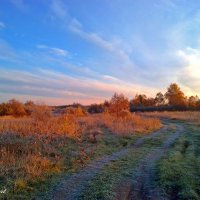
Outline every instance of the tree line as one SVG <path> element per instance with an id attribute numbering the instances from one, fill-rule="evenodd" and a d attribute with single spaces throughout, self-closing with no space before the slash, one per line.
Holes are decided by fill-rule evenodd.
<path id="1" fill-rule="evenodd" d="M 66 109 L 70 107 L 75 108 L 79 107 L 90 113 L 100 113 L 108 111 L 112 113 L 113 112 L 118 114 L 123 110 L 129 110 L 133 112 L 140 111 L 168 111 L 191 110 L 200 110 L 200 100 L 198 96 L 193 96 L 187 97 L 181 89 L 176 83 L 172 83 L 167 89 L 166 93 L 158 92 L 155 97 L 148 97 L 144 94 L 136 94 L 134 98 L 129 101 L 123 94 L 119 94 L 115 93 L 110 100 L 100 104 L 92 104 L 88 106 L 84 106 L 78 103 L 75 103 L 71 105 L 65 105 L 63 106 L 51 107 L 55 110 L 62 110 Z M 8 115 L 12 115 L 18 117 L 24 116 L 26 115 L 30 115 L 35 106 L 37 106 L 33 101 L 27 101 L 26 103 L 22 103 L 14 99 L 12 99 L 5 103 L 0 103 L 0 116 Z"/>
<path id="2" fill-rule="evenodd" d="M 181 89 L 176 83 L 171 83 L 173 84 L 170 84 L 165 93 L 159 92 L 158 92 L 154 98 L 152 97 L 148 97 L 144 94 L 136 94 L 134 98 L 129 101 L 130 111 L 134 112 L 137 111 L 171 111 L 192 110 L 200 110 L 200 100 L 198 96 L 193 96 L 187 97 Z M 110 101 L 106 101 L 102 104 L 93 104 L 89 106 L 88 111 L 91 113 L 98 113 L 102 112 L 109 107 Z M 113 97 L 119 96 L 121 95 L 115 93 Z M 124 97 L 124 101 L 128 101 L 126 97 Z M 122 97 L 124 95 L 122 94 L 121 94 Z"/>

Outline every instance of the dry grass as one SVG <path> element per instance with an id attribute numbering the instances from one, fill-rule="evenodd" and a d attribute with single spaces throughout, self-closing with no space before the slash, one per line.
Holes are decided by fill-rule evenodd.
<path id="1" fill-rule="evenodd" d="M 107 113 L 94 115 L 82 115 L 77 116 L 77 112 L 72 113 L 72 112 L 57 116 L 53 116 L 46 106 L 37 108 L 30 117 L 17 118 L 11 117 L 0 117 L 0 188 L 2 184 L 11 190 L 8 192 L 14 192 L 25 189 L 28 190 L 32 190 L 29 185 L 33 185 L 36 182 L 44 180 L 54 174 L 64 170 L 75 168 L 79 165 L 84 164 L 85 160 L 90 159 L 87 154 L 87 147 L 82 144 L 84 142 L 96 143 L 96 135 L 100 135 L 105 128 L 118 135 L 123 135 L 139 133 L 145 133 L 160 128 L 161 124 L 159 120 L 154 118 L 143 118 L 139 116 L 128 113 L 123 113 L 121 117 L 114 116 Z M 78 114 L 81 113 L 79 109 Z"/>
<path id="2" fill-rule="evenodd" d="M 82 119 L 87 125 L 87 130 L 91 128 L 105 127 L 107 128 L 115 134 L 124 135 L 139 133 L 144 133 L 152 131 L 158 129 L 162 126 L 161 121 L 155 118 L 146 118 L 133 114 L 127 115 L 122 117 L 118 117 L 111 115 L 107 113 L 102 113 L 104 114 L 98 114 L 91 116 L 86 117 Z"/>
<path id="3" fill-rule="evenodd" d="M 187 121 L 194 122 L 200 124 L 200 111 L 175 111 L 173 112 L 166 111 L 162 112 L 151 112 L 143 114 L 146 116 L 157 117 L 162 117 L 166 118 L 182 120 Z"/>
<path id="4" fill-rule="evenodd" d="M 39 135 L 51 135 L 49 136 L 56 135 L 64 135 L 72 137 L 76 137 L 77 135 L 80 131 L 80 127 L 78 123 L 76 118 L 70 115 L 53 116 L 49 115 L 44 116 L 36 115 L 36 117 L 34 113 L 34 115 L 30 117 L 18 118 L 9 117 L 5 118 L 5 117 L 0 118 L 0 133 L 13 133 L 24 136 L 32 134 Z"/>
<path id="5" fill-rule="evenodd" d="M 30 117 L 17 118 L 9 117 L 4 117 L 0 118 L 0 186 L 5 185 L 10 190 L 16 191 L 25 188 L 30 188 L 26 186 L 32 184 L 35 182 L 41 181 L 55 173 L 62 171 L 65 167 L 64 162 L 68 162 L 67 166 L 72 165 L 72 157 L 68 151 L 63 151 L 72 140 L 77 142 L 85 128 L 80 124 L 75 116 L 70 115 L 52 116 L 48 108 L 43 106 L 41 107 L 37 107 Z"/>

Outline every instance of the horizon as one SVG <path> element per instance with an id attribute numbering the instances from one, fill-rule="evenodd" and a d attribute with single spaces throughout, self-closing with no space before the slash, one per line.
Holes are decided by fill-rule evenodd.
<path id="1" fill-rule="evenodd" d="M 83 2 L 79 0 L 72 1 L 60 0 L 42 1 L 42 2 L 19 0 L 0 0 L 0 103 L 14 98 L 23 102 L 30 100 L 46 103 L 50 105 L 67 105 L 75 102 L 87 105 L 94 103 L 99 103 L 111 98 L 114 92 L 122 93 L 130 99 L 137 94 L 145 94 L 149 97 L 154 97 L 158 91 L 164 92 L 171 83 L 176 82 L 187 96 L 192 95 L 200 95 L 200 62 L 198 58 L 200 54 L 200 38 L 199 34 L 200 28 L 200 2 L 183 0 L 156 0 L 152 1 L 142 0 L 133 1 L 129 0 L 109 0 L 96 1 L 87 0 Z"/>

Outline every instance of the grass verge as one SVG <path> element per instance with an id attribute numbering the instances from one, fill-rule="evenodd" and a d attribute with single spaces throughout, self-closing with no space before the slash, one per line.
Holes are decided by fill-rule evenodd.
<path id="1" fill-rule="evenodd" d="M 164 132 L 165 134 L 158 135 L 157 137 L 150 139 L 145 139 L 143 144 L 141 147 L 137 148 L 130 148 L 130 149 L 126 155 L 122 158 L 113 161 L 107 165 L 90 181 L 85 189 L 82 193 L 80 199 L 83 200 L 106 199 L 108 200 L 112 199 L 116 196 L 116 192 L 114 188 L 119 184 L 122 180 L 127 179 L 127 180 L 134 176 L 134 169 L 137 165 L 139 161 L 145 157 L 145 155 L 156 147 L 159 147 L 165 139 L 171 135 L 176 130 L 174 126 L 169 126 L 169 128 Z"/>
<path id="2" fill-rule="evenodd" d="M 182 136 L 180 138 L 171 149 L 169 153 L 167 154 L 165 158 L 161 159 L 158 163 L 157 168 L 157 178 L 156 182 L 162 189 L 167 196 L 171 199 L 185 200 L 188 199 L 196 199 L 194 200 L 200 199 L 200 133 L 199 135 L 200 128 L 197 126 L 189 124 L 191 125 L 186 125 L 186 133 Z"/>

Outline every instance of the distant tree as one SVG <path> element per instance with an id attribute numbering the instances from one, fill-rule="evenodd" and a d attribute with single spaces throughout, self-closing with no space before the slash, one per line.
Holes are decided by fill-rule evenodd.
<path id="1" fill-rule="evenodd" d="M 104 107 L 103 104 L 91 104 L 88 109 L 88 112 L 91 113 L 102 113 L 104 111 Z"/>
<path id="2" fill-rule="evenodd" d="M 194 109 L 195 108 L 197 107 L 197 103 L 199 100 L 198 96 L 190 96 L 188 99 L 188 105 L 189 107 Z"/>
<path id="3" fill-rule="evenodd" d="M 144 94 L 136 94 L 135 98 L 130 101 L 132 102 L 130 102 L 132 107 L 144 106 L 148 104 L 147 102 L 148 100 L 146 95 Z"/>
<path id="4" fill-rule="evenodd" d="M 35 105 L 33 101 L 29 100 L 27 101 L 26 101 L 24 105 L 27 106 L 34 106 Z"/>
<path id="5" fill-rule="evenodd" d="M 179 86 L 175 83 L 172 83 L 168 88 L 166 93 L 165 94 L 166 99 L 168 100 L 168 104 L 172 106 L 185 107 L 187 104 L 187 100 L 184 94 L 181 90 Z"/>
<path id="6" fill-rule="evenodd" d="M 103 112 L 108 112 L 110 106 L 110 102 L 106 100 L 105 100 L 103 104 Z"/>
<path id="7" fill-rule="evenodd" d="M 198 109 L 199 111 L 200 107 L 200 101 L 199 99 L 196 103 L 196 109 Z"/>
<path id="8" fill-rule="evenodd" d="M 155 101 L 156 106 L 164 105 L 165 103 L 165 96 L 160 92 L 159 92 L 156 94 Z"/>
<path id="9" fill-rule="evenodd" d="M 123 94 L 119 94 L 115 93 L 111 99 L 109 103 L 110 103 L 109 107 L 108 109 L 109 113 L 113 114 L 117 116 L 120 116 L 121 111 L 128 111 L 130 110 L 130 106 L 129 103 L 128 98 L 126 98 Z"/>
<path id="10" fill-rule="evenodd" d="M 108 108 L 110 106 L 110 102 L 106 100 L 105 100 L 103 104 L 104 109 L 105 108 Z"/>
<path id="11" fill-rule="evenodd" d="M 151 98 L 147 98 L 145 104 L 145 106 L 152 106 L 150 107 L 155 106 L 156 102 L 155 104 L 155 99 L 150 97 Z"/>
<path id="12" fill-rule="evenodd" d="M 79 107 L 83 108 L 84 106 L 79 103 L 74 102 L 71 106 L 70 104 L 70 107 L 79 108 Z"/>

